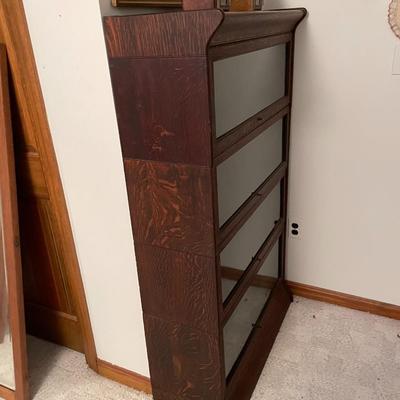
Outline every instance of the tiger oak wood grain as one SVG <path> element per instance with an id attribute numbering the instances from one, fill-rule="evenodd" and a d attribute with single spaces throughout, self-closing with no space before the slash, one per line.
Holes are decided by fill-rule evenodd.
<path id="1" fill-rule="evenodd" d="M 195 254 L 214 257 L 214 234 L 210 169 L 203 167 L 127 159 L 124 164 L 129 198 L 131 203 L 136 205 L 130 209 L 135 238 L 138 242 L 160 247 L 178 250 Z"/>
<path id="2" fill-rule="evenodd" d="M 220 400 L 223 389 L 220 375 L 221 367 L 219 361 L 219 344 L 217 339 L 204 333 L 190 326 L 167 321 L 144 314 L 144 318 L 153 390 L 160 389 L 168 393 L 174 394 L 178 398 L 191 399 Z"/>
<path id="3" fill-rule="evenodd" d="M 136 252 L 137 262 L 148 267 L 138 270 L 143 309 L 146 314 L 155 316 L 173 322 L 173 321 L 188 325 L 214 336 L 218 336 L 219 324 L 218 311 L 215 306 L 217 299 L 217 282 L 215 262 L 214 258 L 199 256 L 167 249 L 157 248 L 148 245 L 136 244 Z M 153 296 L 145 295 L 152 292 L 157 294 Z"/>

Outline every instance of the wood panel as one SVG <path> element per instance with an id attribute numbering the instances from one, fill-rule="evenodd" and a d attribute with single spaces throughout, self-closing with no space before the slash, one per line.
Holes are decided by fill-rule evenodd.
<path id="1" fill-rule="evenodd" d="M 184 325 L 188 325 L 214 336 L 218 336 L 219 322 L 216 305 L 217 299 L 217 288 L 215 276 L 215 259 L 145 245 L 137 244 L 136 249 L 137 262 L 148 267 L 138 269 L 142 300 L 143 311 L 148 315 L 152 315 L 170 321 L 175 321 Z M 157 294 L 153 296 L 147 296 L 152 292 Z"/>
<path id="2" fill-rule="evenodd" d="M 293 294 L 299 296 L 336 305 L 370 313 L 398 320 L 400 320 L 400 306 L 377 301 L 352 295 L 330 290 L 295 282 L 289 281 L 287 283 Z"/>
<path id="3" fill-rule="evenodd" d="M 131 217 L 136 241 L 154 246 L 177 250 L 194 254 L 212 257 L 214 256 L 214 241 L 213 208 L 211 182 L 211 172 L 209 168 L 179 164 L 172 164 L 138 160 L 125 160 L 125 171 L 130 202 L 135 205 L 131 210 Z"/>
<path id="4" fill-rule="evenodd" d="M 98 373 L 102 376 L 111 380 L 115 381 L 139 391 L 146 392 L 144 393 L 152 394 L 152 389 L 150 379 L 141 375 L 109 363 L 102 360 L 98 359 Z"/>
<path id="5" fill-rule="evenodd" d="M 243 41 L 252 41 L 258 38 L 279 35 L 294 31 L 296 27 L 306 15 L 307 11 L 303 8 L 278 10 L 259 12 L 240 12 L 225 13 L 226 16 L 217 32 L 212 38 L 210 42 L 210 46 L 221 46 L 221 51 L 223 51 L 223 45 Z"/>
<path id="6" fill-rule="evenodd" d="M 216 1 L 214 0 L 183 0 L 183 2 L 182 6 L 184 10 L 193 10 L 210 9 L 214 8 L 216 5 Z"/>
<path id="7" fill-rule="evenodd" d="M 169 13 L 168 18 L 161 14 L 154 14 L 144 15 L 139 18 L 134 16 L 114 17 L 104 17 L 105 35 L 109 58 L 124 57 L 183 57 L 206 56 L 207 43 L 223 19 L 223 13 L 219 10 L 215 9 L 199 12 L 194 11 Z"/>
<path id="8" fill-rule="evenodd" d="M 59 249 L 55 244 L 55 234 L 51 216 L 51 205 L 48 200 L 34 199 L 27 201 L 20 201 L 21 228 L 23 269 L 24 275 L 24 293 L 25 301 L 43 306 L 67 313 L 73 317 L 74 313 L 71 296 L 71 291 L 69 287 L 65 272 L 57 266 L 64 265 Z"/>
<path id="9" fill-rule="evenodd" d="M 45 176 L 39 154 L 32 152 L 19 152 L 19 155 L 17 171 L 22 175 L 18 176 L 19 186 L 19 196 L 30 197 L 45 199 L 49 199 L 49 195 L 45 178 Z"/>
<path id="10" fill-rule="evenodd" d="M 211 165 L 210 133 L 207 69 L 207 61 L 205 57 L 195 57 L 193 58 L 136 58 L 114 59 L 110 61 L 117 114 L 119 123 L 119 129 L 124 157 L 148 160 L 153 160 L 202 165 Z M 169 100 L 160 105 L 160 95 Z"/>
<path id="11" fill-rule="evenodd" d="M 256 38 L 250 41 L 242 41 L 231 43 L 225 44 L 222 46 L 217 46 L 209 48 L 209 58 L 213 61 L 215 61 L 235 56 L 242 54 L 253 52 L 281 44 L 289 42 L 293 37 L 292 33 L 285 33 L 272 36 L 268 36 L 260 38 Z"/>
<path id="12" fill-rule="evenodd" d="M 77 317 L 54 309 L 27 302 L 25 305 L 26 311 L 26 321 L 27 331 L 32 335 L 54 343 L 61 343 L 65 346 L 79 352 L 84 352 L 82 340 L 82 335 Z"/>
<path id="13" fill-rule="evenodd" d="M 178 398 L 187 399 L 195 399 L 220 400 L 223 391 L 220 376 L 221 372 L 219 342 L 216 338 L 208 335 L 190 326 L 165 321 L 145 314 L 144 319 L 153 389 L 154 393 L 159 389 L 165 392 L 173 394 Z"/>
<path id="14" fill-rule="evenodd" d="M 85 350 L 87 361 L 93 369 L 97 368 L 97 357 L 74 242 L 55 154 L 31 44 L 22 0 L 1 0 L 0 5 L 0 40 L 6 44 L 11 72 L 13 124 L 17 144 L 16 151 L 19 185 L 24 187 L 23 196 L 19 196 L 19 205 L 24 216 L 21 221 L 22 229 L 27 231 L 31 229 L 31 225 L 39 225 L 34 229 L 42 229 L 34 244 L 38 248 L 33 251 L 32 238 L 23 233 L 22 249 L 24 264 L 28 259 L 30 266 L 23 269 L 36 276 L 39 271 L 43 272 L 44 265 L 49 268 L 45 276 L 58 278 L 48 283 L 48 287 L 55 282 L 61 285 L 54 290 L 60 295 L 52 297 L 61 302 L 52 306 L 53 311 L 60 311 L 78 318 L 82 334 L 81 343 Z M 48 294 L 36 288 L 33 293 L 27 293 L 27 297 L 44 296 L 46 299 L 36 297 L 38 306 L 49 300 Z M 38 283 L 38 277 L 24 275 L 25 280 Z M 32 217 L 43 218 L 43 208 L 47 208 L 47 222 Z M 32 215 L 24 213 L 25 209 L 31 209 Z M 48 202 L 40 203 L 44 198 Z M 36 259 L 39 255 L 45 259 Z"/>

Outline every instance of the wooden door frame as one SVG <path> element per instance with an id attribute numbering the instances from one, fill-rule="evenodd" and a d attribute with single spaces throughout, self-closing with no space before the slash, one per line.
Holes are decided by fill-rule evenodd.
<path id="1" fill-rule="evenodd" d="M 22 130 L 34 133 L 43 168 L 50 198 L 55 212 L 55 222 L 63 240 L 60 244 L 65 257 L 67 276 L 73 295 L 73 300 L 83 337 L 84 349 L 88 366 L 98 372 L 96 349 L 78 260 L 63 189 L 43 98 L 24 8 L 22 0 L 0 0 L 0 40 L 5 43 L 7 49 L 11 74 L 14 87 L 16 101 L 21 118 Z"/>
<path id="2" fill-rule="evenodd" d="M 4 252 L 6 279 L 8 290 L 8 317 L 12 342 L 15 386 L 15 391 L 0 385 L 0 396 L 16 400 L 27 400 L 29 396 L 26 341 L 22 278 L 21 256 L 20 249 L 17 194 L 12 130 L 8 78 L 7 55 L 5 46 L 0 43 L 0 177 L 1 209 L 3 224 L 0 228 L 2 231 L 0 245 L 0 251 Z"/>

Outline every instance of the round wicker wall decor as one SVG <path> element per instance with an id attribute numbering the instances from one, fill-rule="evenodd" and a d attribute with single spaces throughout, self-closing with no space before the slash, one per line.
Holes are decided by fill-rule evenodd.
<path id="1" fill-rule="evenodd" d="M 389 23 L 392 29 L 396 36 L 400 38 L 400 0 L 392 0 L 390 5 L 389 8 Z"/>

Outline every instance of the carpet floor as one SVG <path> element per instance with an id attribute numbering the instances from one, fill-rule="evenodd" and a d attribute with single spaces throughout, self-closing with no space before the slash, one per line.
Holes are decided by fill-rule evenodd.
<path id="1" fill-rule="evenodd" d="M 253 396 L 252 400 L 400 400 L 400 321 L 393 320 L 301 298 L 295 298 L 286 318 Z M 31 392 L 36 400 L 150 400 L 151 396 L 140 393 L 98 376 L 86 367 L 84 357 L 80 354 L 34 338 L 29 338 Z"/>

